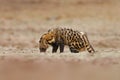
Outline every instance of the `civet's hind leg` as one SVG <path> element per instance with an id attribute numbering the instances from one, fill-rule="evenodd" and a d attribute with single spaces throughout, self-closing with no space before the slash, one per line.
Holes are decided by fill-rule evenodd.
<path id="1" fill-rule="evenodd" d="M 79 53 L 79 51 L 74 47 L 75 46 L 71 44 L 70 43 L 69 48 L 72 54 L 73 53 Z"/>

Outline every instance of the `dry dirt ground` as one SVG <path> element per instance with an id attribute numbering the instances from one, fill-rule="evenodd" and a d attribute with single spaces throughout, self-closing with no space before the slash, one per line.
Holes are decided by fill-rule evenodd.
<path id="1" fill-rule="evenodd" d="M 120 80 L 120 0 L 58 0 L 4 0 L 0 0 L 0 80 Z M 46 53 L 40 53 L 38 47 L 38 43 L 40 36 L 44 33 L 50 28 L 54 28 L 55 27 L 66 27 L 74 29 L 79 31 L 83 31 L 88 33 L 88 37 L 96 52 L 94 56 L 90 56 L 88 52 L 86 51 L 75 54 L 71 54 L 67 46 L 65 48 L 65 52 L 61 54 L 58 52 L 54 54 L 51 53 L 51 48 L 50 46 Z"/>

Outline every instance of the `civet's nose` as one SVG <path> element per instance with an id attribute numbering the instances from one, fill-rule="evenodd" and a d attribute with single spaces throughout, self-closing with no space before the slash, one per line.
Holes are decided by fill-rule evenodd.
<path id="1" fill-rule="evenodd" d="M 44 48 L 39 48 L 40 50 L 40 52 L 46 52 L 46 49 Z"/>

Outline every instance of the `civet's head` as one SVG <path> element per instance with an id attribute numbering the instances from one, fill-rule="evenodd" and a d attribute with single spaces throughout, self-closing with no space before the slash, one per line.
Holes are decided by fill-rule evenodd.
<path id="1" fill-rule="evenodd" d="M 55 33 L 53 32 L 49 32 L 47 33 L 42 35 L 39 41 L 39 46 L 40 52 L 46 52 L 47 49 L 49 45 L 50 44 L 55 42 Z"/>

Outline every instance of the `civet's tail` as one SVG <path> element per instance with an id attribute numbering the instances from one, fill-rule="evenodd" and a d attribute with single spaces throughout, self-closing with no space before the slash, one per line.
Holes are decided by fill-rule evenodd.
<path id="1" fill-rule="evenodd" d="M 92 46 L 89 41 L 86 33 L 82 32 L 81 31 L 82 37 L 82 39 L 84 43 L 84 45 L 89 53 L 95 53 L 95 51 L 93 47 Z"/>

